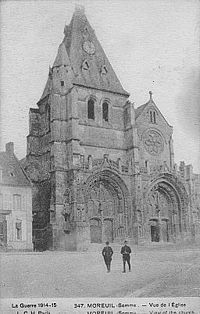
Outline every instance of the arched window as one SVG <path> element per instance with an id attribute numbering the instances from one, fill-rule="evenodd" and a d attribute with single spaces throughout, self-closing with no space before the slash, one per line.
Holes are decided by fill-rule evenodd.
<path id="1" fill-rule="evenodd" d="M 15 222 L 16 230 L 16 236 L 17 240 L 22 240 L 22 221 L 21 220 L 17 220 L 16 224 Z"/>
<path id="2" fill-rule="evenodd" d="M 150 113 L 150 122 L 153 123 L 153 115 L 151 114 L 153 114 L 151 110 Z"/>
<path id="3" fill-rule="evenodd" d="M 108 122 L 108 103 L 107 102 L 103 102 L 102 108 L 103 110 L 103 120 Z"/>
<path id="4" fill-rule="evenodd" d="M 150 114 L 150 123 L 156 124 L 156 113 L 153 109 L 153 112 L 151 109 Z"/>
<path id="5" fill-rule="evenodd" d="M 156 123 L 156 112 L 154 110 L 153 115 L 153 123 Z"/>
<path id="6" fill-rule="evenodd" d="M 88 119 L 90 119 L 94 120 L 95 118 L 94 109 L 94 105 L 95 101 L 93 99 L 89 99 L 88 102 Z"/>

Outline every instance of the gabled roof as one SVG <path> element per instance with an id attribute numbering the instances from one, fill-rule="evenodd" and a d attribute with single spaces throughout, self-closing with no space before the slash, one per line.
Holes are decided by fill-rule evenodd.
<path id="1" fill-rule="evenodd" d="M 50 66 L 49 68 L 49 72 L 47 81 L 43 92 L 41 97 L 39 101 L 43 99 L 48 95 L 50 94 L 52 87 L 52 70 Z"/>
<path id="2" fill-rule="evenodd" d="M 42 95 L 40 99 L 41 100 L 46 97 L 46 96 L 50 94 L 51 90 L 51 81 L 50 77 L 48 77 L 44 90 Z"/>
<path id="3" fill-rule="evenodd" d="M 65 36 L 59 48 L 53 67 L 59 66 L 65 64 L 70 65 L 74 75 L 72 83 L 76 85 L 112 92 L 124 95 L 128 97 L 129 93 L 124 90 L 111 65 L 96 36 L 85 15 L 83 7 L 77 7 L 74 13 L 70 24 L 65 26 L 64 32 Z M 50 74 L 41 99 L 42 99 L 50 93 Z M 94 51 L 87 53 L 83 48 L 85 43 L 93 46 Z M 83 69 L 85 60 L 89 67 L 85 70 Z"/>
<path id="4" fill-rule="evenodd" d="M 70 61 L 65 47 L 64 43 L 61 43 L 58 49 L 58 52 L 55 60 L 53 65 L 53 69 L 55 67 L 57 67 L 64 65 L 65 66 L 70 65 Z"/>
<path id="5" fill-rule="evenodd" d="M 31 186 L 31 184 L 27 176 L 24 171 L 15 155 L 11 153 L 5 152 L 0 152 L 0 166 L 3 171 L 2 176 L 2 183 L 6 185 L 17 186 Z"/>
<path id="6" fill-rule="evenodd" d="M 155 107 L 155 108 L 159 113 L 165 121 L 170 127 L 172 127 L 167 121 L 157 106 L 153 100 L 152 96 L 152 92 L 150 90 L 149 95 L 150 93 L 150 98 L 148 102 L 142 105 L 135 109 L 135 119 L 137 120 L 141 115 L 144 111 L 147 106 L 151 105 Z"/>

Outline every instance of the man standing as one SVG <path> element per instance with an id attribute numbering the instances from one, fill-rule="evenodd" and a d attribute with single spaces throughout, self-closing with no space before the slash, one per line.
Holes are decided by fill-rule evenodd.
<path id="1" fill-rule="evenodd" d="M 109 246 L 109 242 L 107 240 L 106 245 L 103 249 L 102 252 L 102 254 L 104 258 L 105 263 L 107 268 L 107 272 L 110 272 L 110 267 L 112 258 L 113 252 L 112 248 Z"/>
<path id="2" fill-rule="evenodd" d="M 131 248 L 127 245 L 127 241 L 124 241 L 124 245 L 121 249 L 121 252 L 123 260 L 123 273 L 127 272 L 126 271 L 125 267 L 126 263 L 127 262 L 129 269 L 129 271 L 131 271 L 130 258 Z"/>

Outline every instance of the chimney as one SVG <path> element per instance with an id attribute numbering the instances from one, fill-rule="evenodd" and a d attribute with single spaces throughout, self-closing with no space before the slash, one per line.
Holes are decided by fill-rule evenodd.
<path id="1" fill-rule="evenodd" d="M 12 154 L 13 156 L 14 152 L 14 143 L 12 142 L 8 142 L 10 143 L 6 143 L 6 151 L 8 154 Z"/>

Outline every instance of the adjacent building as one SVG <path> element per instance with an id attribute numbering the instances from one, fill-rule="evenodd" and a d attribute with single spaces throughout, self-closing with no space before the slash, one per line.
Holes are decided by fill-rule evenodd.
<path id="1" fill-rule="evenodd" d="M 188 209 L 190 220 L 189 222 L 192 238 L 198 240 L 200 239 L 200 174 L 194 174 L 192 165 L 186 165 L 183 161 L 180 163 L 179 170 L 179 174 L 184 181 L 188 195 Z"/>
<path id="2" fill-rule="evenodd" d="M 0 246 L 4 248 L 22 250 L 32 250 L 32 187 L 30 181 L 21 166 L 14 153 L 14 144 L 11 142 L 6 144 L 6 152 L 0 152 Z"/>
<path id="3" fill-rule="evenodd" d="M 135 243 L 146 242 L 173 242 L 186 237 L 190 234 L 195 210 L 199 216 L 199 207 L 195 205 L 195 209 L 191 205 L 192 196 L 189 171 L 186 177 L 182 175 L 182 167 L 178 170 L 174 162 L 173 139 L 173 129 L 162 114 L 153 99 L 152 92 L 149 92 L 148 101 L 136 109 L 129 99 L 129 93 L 124 90 L 86 17 L 83 8 L 77 8 L 69 25 L 65 26 L 64 37 L 53 65 L 50 69 L 45 89 L 37 105 L 38 109 L 30 109 L 30 128 L 27 140 L 27 152 L 25 169 L 33 184 L 33 228 L 34 240 L 38 249 L 79 250 L 85 249 L 92 243 L 100 243 L 105 241 L 120 242 L 128 237 Z"/>

